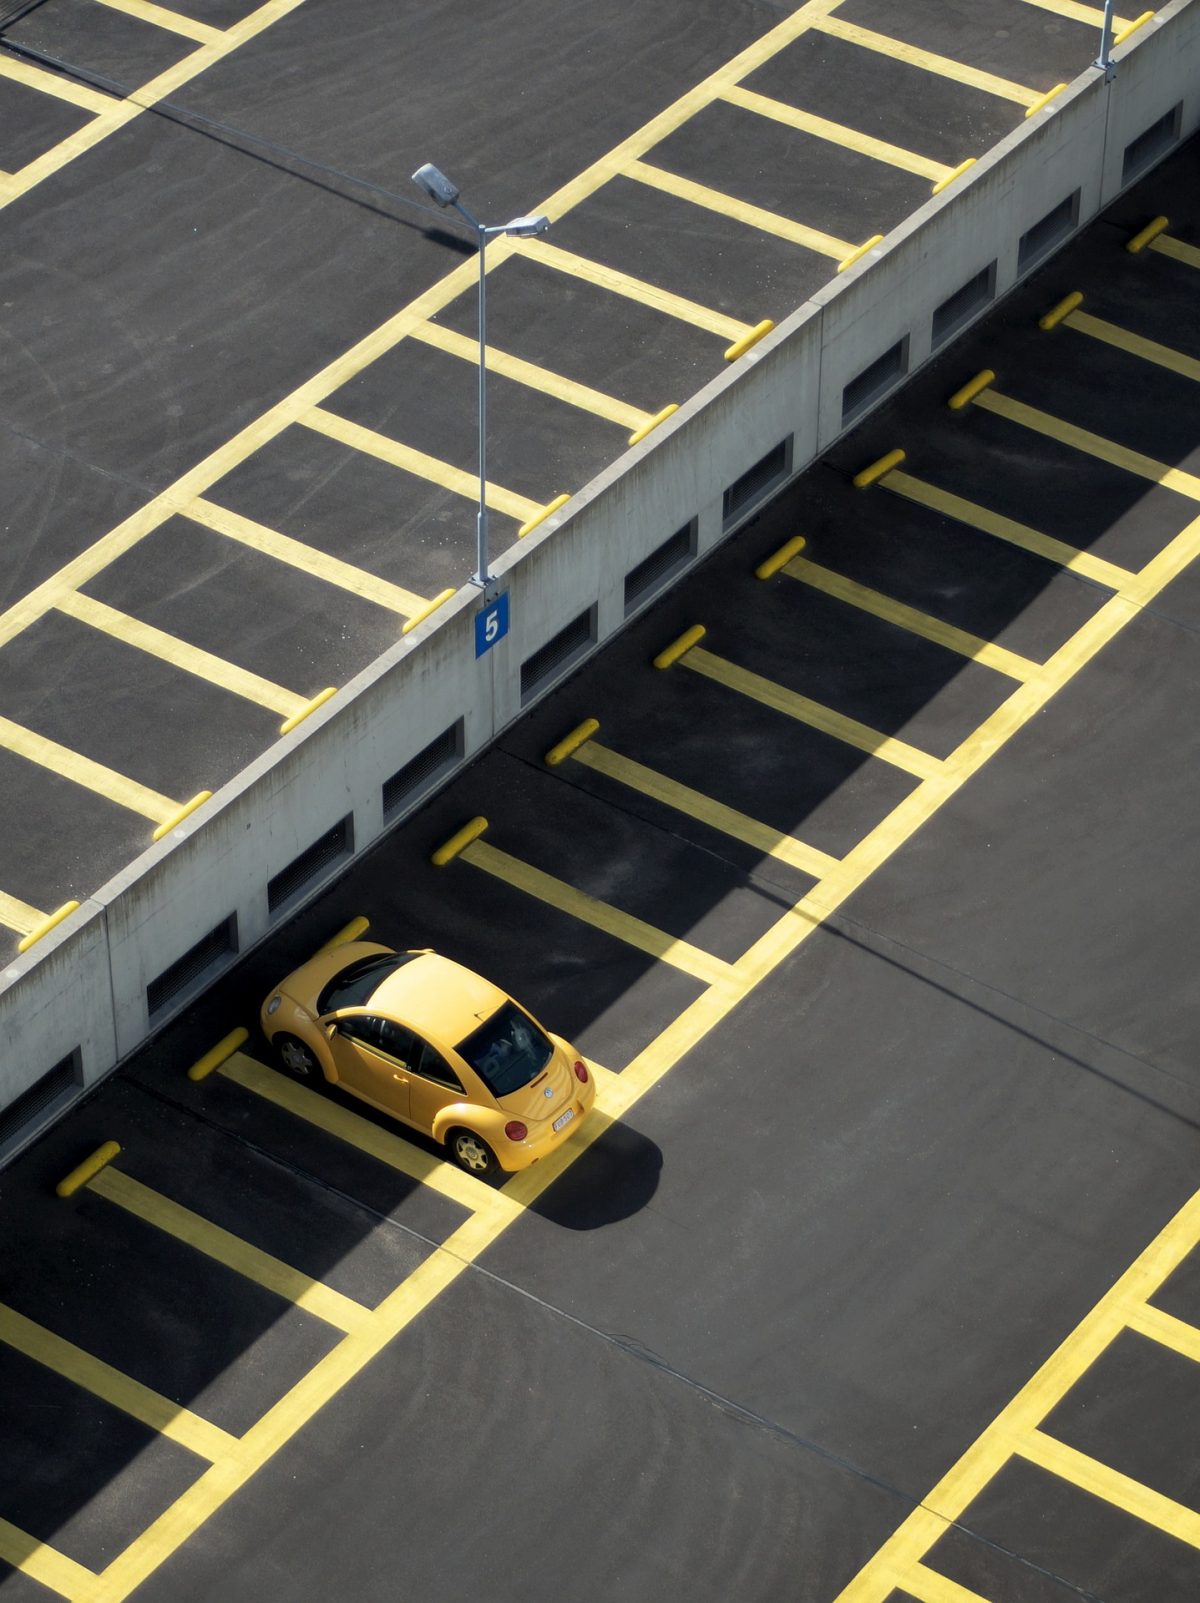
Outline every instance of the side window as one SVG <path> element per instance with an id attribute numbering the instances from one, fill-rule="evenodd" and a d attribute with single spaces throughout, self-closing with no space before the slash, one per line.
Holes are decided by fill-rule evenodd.
<path id="1" fill-rule="evenodd" d="M 420 1041 L 419 1046 L 420 1054 L 419 1061 L 415 1066 L 417 1071 L 425 1078 L 437 1084 L 453 1090 L 463 1091 L 463 1087 L 460 1080 L 443 1056 L 426 1042 Z"/>
<path id="2" fill-rule="evenodd" d="M 411 1031 L 389 1020 L 381 1019 L 376 1021 L 378 1030 L 377 1043 L 382 1050 L 408 1067 L 414 1067 L 417 1053 L 417 1042 Z"/>
<path id="3" fill-rule="evenodd" d="M 338 1032 L 346 1037 L 371 1047 L 379 1047 L 379 1020 L 372 1016 L 360 1016 L 342 1018 L 337 1021 Z"/>

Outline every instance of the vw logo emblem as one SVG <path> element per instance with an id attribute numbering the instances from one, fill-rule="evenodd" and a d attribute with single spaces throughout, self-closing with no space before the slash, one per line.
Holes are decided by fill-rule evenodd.
<path id="1" fill-rule="evenodd" d="M 553 1088 L 549 1087 L 546 1087 L 543 1092 L 544 1097 L 548 1099 L 552 1098 L 555 1094 Z"/>

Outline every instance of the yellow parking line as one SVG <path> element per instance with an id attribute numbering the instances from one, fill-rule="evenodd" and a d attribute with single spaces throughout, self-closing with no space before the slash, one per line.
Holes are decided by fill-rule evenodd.
<path id="1" fill-rule="evenodd" d="M 1023 0 L 1024 3 L 1071 20 L 1098 27 L 1102 25 L 1104 17 L 1104 8 L 1079 3 L 1079 0 Z M 1129 19 L 1114 16 L 1112 25 L 1115 33 L 1129 25 Z"/>
<path id="2" fill-rule="evenodd" d="M 642 161 L 638 160 L 630 164 L 623 175 L 655 189 L 730 218 L 801 247 L 841 260 L 858 248 L 854 243 L 833 236 Z"/>
<path id="3" fill-rule="evenodd" d="M 920 69 L 961 83 L 970 87 L 1029 107 L 1037 102 L 1041 92 L 922 49 L 894 38 L 831 16 L 813 23 L 816 29 L 831 36 L 874 51 Z"/>
<path id="4" fill-rule="evenodd" d="M 104 1401 L 199 1456 L 214 1461 L 237 1445 L 235 1437 L 5 1305 L 0 1303 L 0 1340 Z"/>
<path id="5" fill-rule="evenodd" d="M 179 810 L 177 803 L 85 756 L 0 716 L 0 746 L 105 797 L 113 802 L 160 824 Z"/>
<path id="6" fill-rule="evenodd" d="M 1119 590 L 1135 576 L 1131 571 L 1111 563 L 901 471 L 893 470 L 883 482 L 884 487 L 910 500 L 1055 563 L 1076 574 L 1114 590 Z"/>
<path id="7" fill-rule="evenodd" d="M 186 517 L 261 553 L 405 617 L 413 616 L 427 605 L 427 599 L 296 539 L 289 537 L 202 497 L 198 497 L 186 507 Z"/>
<path id="8" fill-rule="evenodd" d="M 720 97 L 730 103 L 827 141 L 933 181 L 938 181 L 948 176 L 954 168 L 848 127 L 737 85 L 731 85 Z"/>
<path id="9" fill-rule="evenodd" d="M 683 321 L 726 339 L 737 340 L 751 332 L 751 325 L 734 319 L 620 271 L 562 249 L 539 238 L 513 239 L 515 253 L 569 275 Z"/>
<path id="10" fill-rule="evenodd" d="M 504 1196 L 448 1162 L 423 1151 L 410 1141 L 379 1126 L 239 1051 L 224 1061 L 217 1070 L 221 1076 L 429 1188 L 471 1212 L 497 1210 L 508 1213 Z"/>
<path id="11" fill-rule="evenodd" d="M 1193 246 L 1165 234 L 1161 234 L 1150 243 L 1148 248 L 1194 268 L 1200 268 L 1200 247 Z"/>
<path id="12" fill-rule="evenodd" d="M 1123 350 L 1194 381 L 1200 382 L 1200 360 L 1076 309 L 1063 318 L 1063 326 L 1073 328 L 1107 344 Z"/>
<path id="13" fill-rule="evenodd" d="M 467 472 L 317 406 L 298 420 L 314 431 L 469 499 L 478 500 L 479 478 Z M 542 510 L 542 504 L 489 483 L 487 487 L 487 506 L 523 523 Z"/>
<path id="14" fill-rule="evenodd" d="M 101 4 L 163 29 L 204 44 L 213 43 L 223 40 L 222 30 L 156 4 L 151 0 L 98 0 Z"/>
<path id="15" fill-rule="evenodd" d="M 991 1603 L 987 1598 L 918 1562 L 905 1574 L 903 1589 L 906 1594 L 921 1603 Z"/>
<path id="16" fill-rule="evenodd" d="M 46 914 L 19 899 L 4 892 L 0 892 L 0 924 L 22 935 L 27 935 L 46 919 Z"/>
<path id="17" fill-rule="evenodd" d="M 0 1518 L 0 1559 L 73 1603 L 100 1603 L 106 1595 L 101 1577 L 51 1546 L 28 1534 L 7 1520 Z"/>
<path id="18" fill-rule="evenodd" d="M 507 354 L 489 345 L 486 355 L 487 370 L 534 389 L 631 430 L 636 430 L 651 420 L 651 414 L 538 365 Z M 425 323 L 414 329 L 411 337 L 477 366 L 479 349 L 477 340 L 435 323 Z"/>
<path id="19" fill-rule="evenodd" d="M 1195 500 L 1200 500 L 1200 477 L 1172 467 L 1038 409 L 1019 402 L 990 388 L 974 397 L 972 404 L 1117 467 Z"/>
<path id="20" fill-rule="evenodd" d="M 926 779 L 940 775 L 943 765 L 941 760 L 752 672 L 696 646 L 681 660 L 685 667 L 846 743 L 919 778 Z"/>
<path id="21" fill-rule="evenodd" d="M 805 873 L 820 878 L 837 866 L 837 859 L 680 783 L 591 739 L 571 754 L 574 760 L 596 772 L 601 773 L 776 858 Z"/>
<path id="22" fill-rule="evenodd" d="M 293 716 L 305 705 L 307 699 L 176 637 L 117 610 L 89 596 L 75 592 L 62 597 L 57 604 L 60 611 L 91 627 L 209 683 L 265 707 L 286 719 Z"/>
<path id="23" fill-rule="evenodd" d="M 110 1165 L 89 1181 L 87 1188 L 317 1318 L 347 1333 L 358 1329 L 370 1318 L 369 1309 L 257 1248 Z"/>
<path id="24" fill-rule="evenodd" d="M 731 979 L 733 966 L 696 947 L 580 891 L 561 880 L 478 839 L 462 850 L 461 858 L 523 892 L 663 962 L 709 984 L 720 985 Z"/>
<path id="25" fill-rule="evenodd" d="M 786 575 L 835 598 L 1019 681 L 1024 681 L 1040 670 L 1039 664 L 916 609 L 799 556 L 790 560 L 782 570 Z"/>
<path id="26" fill-rule="evenodd" d="M 0 54 L 0 75 L 47 95 L 67 102 L 94 113 L 104 113 L 120 102 L 107 95 L 10 56 Z M 10 177 L 18 182 L 22 174 L 18 172 Z"/>
<path id="27" fill-rule="evenodd" d="M 1200 1514 L 1035 1428 L 1014 1445 L 1016 1452 L 1028 1461 L 1149 1524 L 1194 1547 L 1200 1547 Z"/>
<path id="28" fill-rule="evenodd" d="M 1200 1364 L 1200 1329 L 1150 1304 L 1146 1304 L 1130 1312 L 1129 1325 L 1131 1329 Z"/>

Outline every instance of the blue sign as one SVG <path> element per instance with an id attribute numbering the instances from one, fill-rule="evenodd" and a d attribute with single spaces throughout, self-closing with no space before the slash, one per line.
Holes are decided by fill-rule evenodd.
<path id="1" fill-rule="evenodd" d="M 509 592 L 502 592 L 491 604 L 477 614 L 475 620 L 475 654 L 478 659 L 509 632 Z"/>

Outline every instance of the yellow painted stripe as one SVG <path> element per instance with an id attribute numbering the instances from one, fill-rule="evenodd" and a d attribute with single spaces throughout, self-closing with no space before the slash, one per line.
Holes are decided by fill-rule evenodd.
<path id="1" fill-rule="evenodd" d="M 1038 409 L 1017 401 L 990 388 L 975 398 L 973 404 L 1015 423 L 1195 500 L 1200 500 L 1200 477 L 1172 467 Z"/>
<path id="2" fill-rule="evenodd" d="M 629 299 L 728 340 L 739 340 L 751 331 L 751 326 L 627 274 L 562 249 L 539 238 L 513 240 L 518 253 L 558 271 Z"/>
<path id="3" fill-rule="evenodd" d="M 224 1061 L 218 1071 L 222 1077 L 342 1141 L 418 1183 L 422 1184 L 471 1212 L 496 1208 L 507 1215 L 510 1211 L 502 1195 L 448 1162 L 421 1150 L 410 1141 L 379 1126 L 239 1051 Z"/>
<path id="4" fill-rule="evenodd" d="M 0 716 L 0 746 L 157 823 L 162 822 L 176 812 L 178 803 L 78 753 Z"/>
<path id="5" fill-rule="evenodd" d="M 832 871 L 839 861 L 823 852 L 741 813 L 652 769 L 619 754 L 592 739 L 571 754 L 583 766 L 603 774 L 778 859 L 817 879 Z"/>
<path id="6" fill-rule="evenodd" d="M 261 553 L 405 617 L 413 616 L 428 605 L 426 598 L 330 555 L 312 546 L 276 531 L 206 499 L 198 497 L 187 505 L 186 514 L 190 519 Z"/>
<path id="7" fill-rule="evenodd" d="M 1154 1306 L 1147 1304 L 1130 1312 L 1129 1325 L 1131 1329 L 1200 1364 L 1200 1329 Z"/>
<path id="8" fill-rule="evenodd" d="M 214 1461 L 237 1445 L 235 1437 L 7 1306 L 0 1303 L 0 1340 L 197 1455 Z"/>
<path id="9" fill-rule="evenodd" d="M 319 407 L 315 407 L 300 420 L 308 427 L 341 443 L 469 499 L 478 501 L 479 479 L 472 474 Z M 542 504 L 489 483 L 487 487 L 487 507 L 522 522 L 542 510 Z"/>
<path id="10" fill-rule="evenodd" d="M 0 77 L 7 78 L 39 92 L 75 105 L 93 113 L 104 113 L 120 102 L 109 96 L 11 56 L 0 54 Z M 19 184 L 21 172 L 10 176 Z"/>
<path id="11" fill-rule="evenodd" d="M 1197 382 L 1200 382 L 1200 360 L 1081 311 L 1072 311 L 1064 320 L 1064 325 Z"/>
<path id="12" fill-rule="evenodd" d="M 1165 234 L 1161 234 L 1150 243 L 1149 248 L 1168 257 L 1195 268 L 1200 268 L 1200 247 L 1193 246 Z"/>
<path id="13" fill-rule="evenodd" d="M 489 344 L 486 355 L 487 370 L 536 390 L 628 429 L 639 429 L 651 421 L 651 414 L 545 368 L 498 350 Z M 413 330 L 411 337 L 478 366 L 478 341 L 439 324 L 426 323 Z"/>
<path id="14" fill-rule="evenodd" d="M 482 840 L 476 840 L 463 850 L 460 857 L 525 893 L 693 977 L 713 985 L 722 985 L 733 974 L 731 965 L 643 921 L 621 911 L 496 848 Z"/>
<path id="15" fill-rule="evenodd" d="M 19 899 L 4 892 L 0 892 L 0 924 L 22 935 L 27 935 L 46 919 L 46 914 Z"/>
<path id="16" fill-rule="evenodd" d="M 1081 3 L 1077 0 L 1023 0 L 1024 3 L 1074 21 L 1097 27 L 1102 25 L 1104 17 L 1104 8 Z M 1127 19 L 1114 16 L 1113 21 L 1114 31 L 1118 31 L 1129 24 Z"/>
<path id="17" fill-rule="evenodd" d="M 306 704 L 304 698 L 257 675 L 88 596 L 75 592 L 62 597 L 58 603 L 59 610 L 81 622 L 198 678 L 267 708 L 285 718 L 290 717 Z"/>
<path id="18" fill-rule="evenodd" d="M 1109 562 L 903 472 L 893 471 L 884 482 L 886 488 L 910 500 L 1055 563 L 1079 575 L 1117 591 L 1134 577 L 1131 571 Z"/>
<path id="19" fill-rule="evenodd" d="M 1039 664 L 916 609 L 801 557 L 790 559 L 782 570 L 788 576 L 850 605 L 1022 682 L 1040 670 Z"/>
<path id="20" fill-rule="evenodd" d="M 990 1603 L 982 1595 L 946 1577 L 918 1562 L 903 1577 L 903 1590 L 921 1603 Z"/>
<path id="21" fill-rule="evenodd" d="M 89 1182 L 89 1189 L 145 1221 L 328 1324 L 345 1332 L 357 1330 L 368 1318 L 370 1310 L 277 1259 L 109 1165 Z"/>
<path id="22" fill-rule="evenodd" d="M 1066 1444 L 1036 1429 L 1015 1445 L 1020 1456 L 1091 1494 L 1194 1547 L 1200 1547 L 1200 1514 Z"/>
<path id="23" fill-rule="evenodd" d="M 710 187 L 669 172 L 639 159 L 629 165 L 624 175 L 664 193 L 725 216 L 796 245 L 840 260 L 857 248 L 855 244 L 743 201 Z"/>
<path id="24" fill-rule="evenodd" d="M 920 48 L 894 38 L 831 16 L 816 23 L 815 27 L 828 35 L 876 52 L 929 72 L 1024 106 L 1031 106 L 1040 98 L 1041 92 Z"/>
<path id="25" fill-rule="evenodd" d="M 919 778 L 928 779 L 940 774 L 943 765 L 940 760 L 901 741 L 715 655 L 701 647 L 694 647 L 682 660 L 684 666 L 710 679 L 823 732 Z"/>
<path id="26" fill-rule="evenodd" d="M 871 158 L 933 181 L 939 181 L 949 176 L 954 168 L 833 121 L 736 85 L 725 90 L 721 98 L 737 106 Z"/>
<path id="27" fill-rule="evenodd" d="M 223 40 L 222 30 L 147 0 L 98 0 L 101 4 L 145 22 L 200 43 L 214 43 Z"/>
<path id="28" fill-rule="evenodd" d="M 3 196 L 3 204 L 25 193 L 120 129 L 299 6 L 305 0 L 266 0 L 258 9 L 229 28 L 218 32 L 214 40 L 188 53 L 181 61 L 141 86 L 132 96 L 119 100 L 101 96 L 94 120 L 45 152 L 14 175 Z"/>
<path id="29" fill-rule="evenodd" d="M 99 1603 L 106 1596 L 100 1577 L 56 1549 L 31 1536 L 7 1520 L 0 1518 L 0 1558 L 17 1570 L 74 1603 Z"/>

